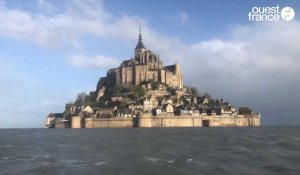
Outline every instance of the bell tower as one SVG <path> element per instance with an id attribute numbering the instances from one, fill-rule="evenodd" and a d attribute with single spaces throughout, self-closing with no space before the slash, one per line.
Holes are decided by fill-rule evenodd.
<path id="1" fill-rule="evenodd" d="M 141 23 L 139 26 L 139 35 L 138 42 L 135 48 L 135 58 L 139 63 L 143 63 L 146 61 L 144 60 L 145 58 L 143 54 L 144 51 L 146 51 L 146 49 L 143 43 L 142 39 L 141 28 Z"/>

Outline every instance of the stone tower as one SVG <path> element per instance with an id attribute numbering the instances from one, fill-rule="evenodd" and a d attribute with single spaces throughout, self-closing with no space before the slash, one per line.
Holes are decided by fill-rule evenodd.
<path id="1" fill-rule="evenodd" d="M 146 49 L 143 43 L 142 38 L 141 29 L 141 25 L 140 23 L 139 29 L 139 33 L 138 42 L 135 48 L 135 53 L 134 55 L 135 59 L 141 63 L 142 62 L 141 57 L 142 54 L 145 50 L 146 52 Z"/>

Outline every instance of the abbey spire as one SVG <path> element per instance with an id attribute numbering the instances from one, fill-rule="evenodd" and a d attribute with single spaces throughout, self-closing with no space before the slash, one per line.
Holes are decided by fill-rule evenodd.
<path id="1" fill-rule="evenodd" d="M 139 26 L 139 34 L 138 43 L 135 49 L 135 50 L 140 49 L 146 49 L 142 41 L 141 27 L 141 23 Z"/>

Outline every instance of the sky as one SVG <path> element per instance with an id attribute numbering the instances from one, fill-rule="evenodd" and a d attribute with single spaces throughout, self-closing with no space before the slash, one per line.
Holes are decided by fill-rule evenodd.
<path id="1" fill-rule="evenodd" d="M 107 70 L 117 66 L 124 60 L 132 57 L 138 40 L 139 22 L 142 26 L 143 41 L 147 49 L 159 54 L 165 65 L 173 64 L 177 61 L 181 65 L 185 85 L 194 86 L 202 93 L 208 92 L 214 98 L 221 98 L 237 107 L 248 106 L 255 112 L 260 112 L 262 117 L 262 125 L 300 125 L 300 106 L 300 2 L 295 0 L 277 0 L 271 1 L 253 0 L 237 1 L 209 0 L 166 0 L 162 1 L 154 0 L 69 0 L 30 0 L 26 1 L 12 0 L 0 0 L 0 128 L 36 128 L 43 127 L 48 114 L 54 112 L 63 112 L 65 103 L 74 101 L 77 93 L 94 91 L 99 78 L 106 75 Z M 282 8 L 287 6 L 294 8 L 295 16 L 293 20 L 289 21 L 284 20 L 259 22 L 249 21 L 248 14 L 254 7 L 278 6 Z"/>

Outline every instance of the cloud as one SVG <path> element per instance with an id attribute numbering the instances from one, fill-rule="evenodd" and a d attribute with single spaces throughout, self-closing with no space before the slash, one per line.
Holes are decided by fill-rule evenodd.
<path id="1" fill-rule="evenodd" d="M 103 56 L 99 55 L 90 56 L 80 55 L 71 55 L 68 60 L 70 64 L 76 67 L 89 68 L 95 68 L 108 69 L 116 67 L 120 64 L 120 61 L 117 59 Z"/>
<path id="2" fill-rule="evenodd" d="M 180 20 L 182 23 L 187 23 L 189 18 L 188 14 L 184 12 L 182 12 L 182 11 L 178 13 Z"/>
<path id="3" fill-rule="evenodd" d="M 61 4 L 64 8 L 59 9 L 52 4 L 49 3 L 42 0 L 37 1 L 37 12 L 32 12 L 28 10 L 20 9 L 13 9 L 9 8 L 3 3 L 0 4 L 0 19 L 1 23 L 0 30 L 0 36 L 6 36 L 18 39 L 26 40 L 43 47 L 58 49 L 66 47 L 81 47 L 82 39 L 88 36 L 95 36 L 101 38 L 115 38 L 119 37 L 121 40 L 125 36 L 127 40 L 128 36 L 132 38 L 138 22 L 139 18 L 133 17 L 129 17 L 125 15 L 113 16 L 103 9 L 103 5 L 101 1 L 95 1 L 93 0 L 65 2 Z M 121 27 L 123 31 L 119 31 Z"/>
<path id="4" fill-rule="evenodd" d="M 57 13 L 60 10 L 57 7 L 48 2 L 44 0 L 37 0 L 37 11 L 39 11 L 41 13 L 47 14 L 49 15 Z"/>

